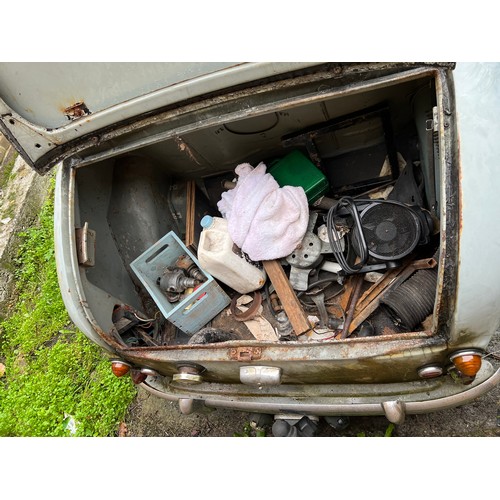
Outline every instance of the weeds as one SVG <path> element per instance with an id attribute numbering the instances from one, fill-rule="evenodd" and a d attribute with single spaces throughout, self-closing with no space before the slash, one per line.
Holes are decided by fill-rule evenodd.
<path id="1" fill-rule="evenodd" d="M 232 437 L 266 437 L 266 429 L 262 427 L 259 427 L 250 422 L 245 422 L 242 432 L 235 432 Z"/>
<path id="2" fill-rule="evenodd" d="M 390 423 L 386 429 L 383 435 L 383 437 L 393 437 L 393 432 L 395 429 L 395 425 L 392 423 Z M 357 437 L 366 437 L 366 433 L 365 432 L 361 432 L 357 434 Z"/>
<path id="3" fill-rule="evenodd" d="M 14 177 L 13 171 L 14 167 L 18 154 L 16 153 L 0 170 L 0 190 L 5 189 L 7 185 Z"/>
<path id="4" fill-rule="evenodd" d="M 52 192 L 41 211 L 38 224 L 21 235 L 22 244 L 17 258 L 15 275 L 17 295 L 8 317 L 0 326 L 0 357 L 5 366 L 5 374 L 0 380 L 0 436 L 115 436 L 119 423 L 136 393 L 130 378 L 118 379 L 112 373 L 102 351 L 75 328 L 71 324 L 59 291 L 54 255 L 53 228 L 53 205 Z"/>

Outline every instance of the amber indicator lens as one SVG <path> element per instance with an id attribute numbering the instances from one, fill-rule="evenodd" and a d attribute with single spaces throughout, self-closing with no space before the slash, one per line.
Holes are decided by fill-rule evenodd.
<path id="1" fill-rule="evenodd" d="M 130 368 L 130 366 L 126 363 L 119 361 L 113 361 L 111 365 L 112 371 L 115 376 L 120 377 L 124 376 L 125 375 L 129 372 Z"/>
<path id="2" fill-rule="evenodd" d="M 473 377 L 477 374 L 481 366 L 481 355 L 474 353 L 465 353 L 461 354 L 459 353 L 451 357 L 451 360 L 455 366 L 462 374 L 466 376 Z"/>

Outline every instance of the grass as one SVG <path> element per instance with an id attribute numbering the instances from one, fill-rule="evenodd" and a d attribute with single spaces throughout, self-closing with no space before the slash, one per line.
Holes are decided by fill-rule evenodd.
<path id="1" fill-rule="evenodd" d="M 4 166 L 0 168 L 0 192 L 2 192 L 2 196 L 4 196 L 8 185 L 15 177 L 13 170 L 18 154 L 14 154 L 10 160 Z M 15 192 L 10 192 L 8 198 L 3 202 L 4 207 L 0 212 L 0 219 L 8 218 L 12 218 L 14 215 L 14 201 Z"/>
<path id="2" fill-rule="evenodd" d="M 14 178 L 15 174 L 13 174 L 14 165 L 18 155 L 16 152 L 12 157 L 0 170 L 0 189 L 3 190 L 7 187 L 8 183 Z"/>
<path id="3" fill-rule="evenodd" d="M 0 360 L 5 366 L 5 373 L 0 379 L 0 436 L 114 436 L 136 392 L 135 388 L 130 378 L 117 378 L 111 373 L 110 364 L 99 347 L 92 343 L 71 324 L 59 291 L 54 254 L 53 229 L 53 188 L 40 214 L 38 223 L 20 235 L 22 242 L 16 262 L 15 275 L 17 294 L 7 318 L 0 324 Z"/>

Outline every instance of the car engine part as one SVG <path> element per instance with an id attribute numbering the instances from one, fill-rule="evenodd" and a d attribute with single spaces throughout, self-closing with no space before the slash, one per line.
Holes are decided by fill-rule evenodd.
<path id="1" fill-rule="evenodd" d="M 244 322 L 252 319 L 259 314 L 262 302 L 262 295 L 256 290 L 253 294 L 252 304 L 248 307 L 246 311 L 242 312 L 238 310 L 237 305 L 237 299 L 242 296 L 235 295 L 232 300 L 230 306 L 230 310 L 233 316 L 236 321 Z"/>
<path id="2" fill-rule="evenodd" d="M 330 242 L 334 255 L 345 273 L 349 274 L 362 273 L 379 270 L 388 269 L 399 266 L 400 261 L 411 253 L 419 243 L 427 244 L 430 231 L 431 222 L 418 208 L 410 207 L 394 200 L 374 200 L 362 199 L 355 200 L 349 197 L 342 197 L 338 204 L 329 210 L 327 216 L 327 228 Z M 344 252 L 339 244 L 341 235 L 338 230 L 339 218 L 342 222 L 347 220 L 350 226 L 348 251 Z"/>
<path id="3" fill-rule="evenodd" d="M 164 272 L 161 277 L 158 278 L 157 283 L 163 292 L 175 293 L 179 294 L 183 292 L 189 288 L 192 288 L 200 284 L 200 281 L 193 278 L 187 277 L 182 269 L 171 269 L 167 268 Z"/>

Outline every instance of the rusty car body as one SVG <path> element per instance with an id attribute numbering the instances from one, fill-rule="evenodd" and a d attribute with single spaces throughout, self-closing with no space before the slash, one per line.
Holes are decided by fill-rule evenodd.
<path id="1" fill-rule="evenodd" d="M 496 166 L 500 157 L 498 108 L 500 104 L 500 65 L 485 63 L 306 63 L 0 63 L 0 127 L 29 165 L 43 174 L 58 164 L 55 200 L 56 257 L 62 296 L 74 324 L 109 355 L 111 362 L 128 370 L 134 381 L 156 396 L 178 402 L 182 412 L 189 413 L 199 404 L 274 416 L 292 428 L 299 421 L 355 415 L 385 415 L 391 422 L 401 423 L 406 415 L 431 412 L 466 404 L 498 385 L 500 374 L 488 361 L 487 347 L 500 322 L 500 267 L 496 262 L 500 236 L 492 221 L 500 212 L 500 182 Z M 342 289 L 328 304 L 328 312 L 339 320 L 326 335 L 313 327 L 271 340 L 254 338 L 243 321 L 235 322 L 227 308 L 206 324 L 232 336 L 197 343 L 166 320 L 130 265 L 171 231 L 196 255 L 196 245 L 186 240 L 189 206 L 198 195 L 214 211 L 224 181 L 232 181 L 236 165 L 274 159 L 298 147 L 328 176 L 330 191 L 309 208 L 324 220 L 333 203 L 347 195 L 354 198 L 398 183 L 406 165 L 413 166 L 415 191 L 401 197 L 422 195 L 420 204 L 430 223 L 429 238 L 396 265 L 379 268 L 374 283 L 362 279 L 363 274 L 340 273 L 335 282 Z M 380 306 L 384 287 L 392 288 L 398 275 L 406 281 L 419 270 L 434 270 L 432 290 L 427 292 L 431 307 L 424 320 L 409 328 L 387 315 Z M 263 314 L 272 326 L 276 325 L 268 287 L 263 289 Z M 366 336 L 358 329 L 364 324 L 372 328 Z M 280 262 L 286 276 L 290 272 L 287 262 Z M 380 174 L 385 158 L 391 168 Z M 236 294 L 220 284 L 231 299 Z M 418 308 L 419 293 L 411 299 Z"/>

